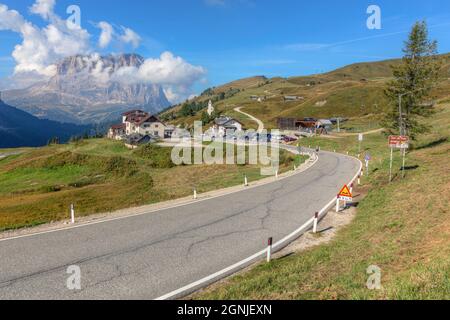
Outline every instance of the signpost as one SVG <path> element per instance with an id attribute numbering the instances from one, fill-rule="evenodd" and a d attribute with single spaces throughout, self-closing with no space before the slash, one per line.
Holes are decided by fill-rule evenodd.
<path id="1" fill-rule="evenodd" d="M 401 149 L 403 154 L 403 156 L 402 177 L 404 177 L 405 168 L 406 156 L 406 151 L 409 147 L 410 140 L 408 136 L 390 136 L 389 139 L 389 147 L 391 148 L 390 167 L 390 175 L 389 182 L 392 182 L 392 177 L 393 157 L 393 153 L 394 149 Z"/>
<path id="2" fill-rule="evenodd" d="M 340 201 L 344 201 L 344 203 L 351 202 L 353 201 L 353 198 L 352 193 L 347 185 L 345 185 L 339 193 L 337 197 L 336 212 L 339 212 L 340 210 Z"/>
<path id="3" fill-rule="evenodd" d="M 370 154 L 368 153 L 366 153 L 365 158 L 365 163 L 368 176 L 369 174 L 369 164 L 371 160 L 372 159 Z"/>
<path id="4" fill-rule="evenodd" d="M 359 153 L 361 153 L 361 143 L 362 143 L 364 139 L 364 136 L 361 132 L 358 136 L 359 146 Z"/>

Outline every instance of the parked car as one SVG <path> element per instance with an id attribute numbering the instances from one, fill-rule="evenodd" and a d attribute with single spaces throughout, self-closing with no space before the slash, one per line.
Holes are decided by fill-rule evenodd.
<path id="1" fill-rule="evenodd" d="M 288 136 L 284 136 L 283 140 L 286 144 L 287 143 L 293 142 L 298 140 L 298 138 L 296 138 Z"/>

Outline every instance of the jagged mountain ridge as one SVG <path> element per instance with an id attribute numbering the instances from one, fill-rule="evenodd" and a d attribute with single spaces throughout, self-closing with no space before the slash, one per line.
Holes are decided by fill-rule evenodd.
<path id="1" fill-rule="evenodd" d="M 170 105 L 161 86 L 152 84 L 116 82 L 111 76 L 119 69 L 125 67 L 140 67 L 145 59 L 137 54 L 123 54 L 118 55 L 100 56 L 96 55 L 86 56 L 81 55 L 69 57 L 58 63 L 56 67 L 56 75 L 46 82 L 36 84 L 26 89 L 6 91 L 2 94 L 4 101 L 38 117 L 62 122 L 85 123 L 94 123 L 103 122 L 118 118 L 121 113 L 127 110 L 137 108 L 153 113 L 157 113 Z"/>

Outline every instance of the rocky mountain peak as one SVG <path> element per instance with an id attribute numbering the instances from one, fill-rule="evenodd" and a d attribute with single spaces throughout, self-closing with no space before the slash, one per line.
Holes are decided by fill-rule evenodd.
<path id="1" fill-rule="evenodd" d="M 128 83 L 114 81 L 111 76 L 114 72 L 123 67 L 139 67 L 143 64 L 145 59 L 141 56 L 136 54 L 126 54 L 102 56 L 95 54 L 86 56 L 80 55 L 68 57 L 58 63 L 56 75 L 44 83 L 40 83 L 26 89 L 9 91 L 4 93 L 4 100 L 10 104 L 41 118 L 64 122 L 83 123 L 89 123 L 109 121 L 117 118 L 125 111 L 132 109 L 140 109 L 152 113 L 157 113 L 170 105 L 161 86 L 149 83 Z"/>

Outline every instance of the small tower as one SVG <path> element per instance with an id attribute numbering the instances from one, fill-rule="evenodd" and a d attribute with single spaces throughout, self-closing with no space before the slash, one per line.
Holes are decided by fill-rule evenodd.
<path id="1" fill-rule="evenodd" d="M 210 117 L 214 112 L 215 110 L 212 104 L 212 102 L 213 101 L 209 100 L 207 112 Z"/>

